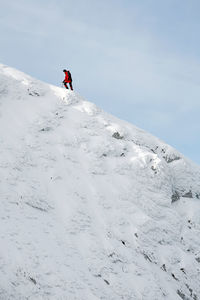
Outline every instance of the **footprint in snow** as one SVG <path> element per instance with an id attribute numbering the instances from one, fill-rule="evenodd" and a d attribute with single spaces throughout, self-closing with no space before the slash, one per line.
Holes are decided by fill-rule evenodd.
<path id="1" fill-rule="evenodd" d="M 51 127 L 46 127 L 44 128 L 43 128 L 39 131 L 44 132 L 45 132 L 53 130 Z"/>

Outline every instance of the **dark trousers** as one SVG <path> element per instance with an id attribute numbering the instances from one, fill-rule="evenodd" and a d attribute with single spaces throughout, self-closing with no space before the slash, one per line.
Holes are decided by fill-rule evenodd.
<path id="1" fill-rule="evenodd" d="M 73 89 L 72 82 L 69 82 L 69 84 L 72 91 Z M 65 86 L 67 90 L 68 88 L 67 83 L 65 81 L 64 83 L 64 87 Z"/>

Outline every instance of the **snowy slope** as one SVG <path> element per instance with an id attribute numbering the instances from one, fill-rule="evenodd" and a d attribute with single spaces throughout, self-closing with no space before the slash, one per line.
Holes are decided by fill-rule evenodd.
<path id="1" fill-rule="evenodd" d="M 118 300 L 200 299 L 200 167 L 194 164 L 173 148 L 147 133 L 102 111 L 93 104 L 85 101 L 74 92 L 43 83 L 7 66 L 0 65 L 0 260 L 0 300 L 16 299 L 69 300 L 95 300 L 99 299 Z"/>

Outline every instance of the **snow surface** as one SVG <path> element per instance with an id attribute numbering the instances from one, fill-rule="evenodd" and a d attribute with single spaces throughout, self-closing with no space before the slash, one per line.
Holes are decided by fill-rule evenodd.
<path id="1" fill-rule="evenodd" d="M 123 299 L 127 300 L 200 299 L 200 168 L 170 146 L 142 130 L 126 122 L 120 120 L 104 112 L 93 104 L 84 100 L 75 92 L 43 83 L 7 66 L 0 65 L 0 230 L 0 299 L 77 300 L 92 300 L 103 299 L 112 300 Z"/>

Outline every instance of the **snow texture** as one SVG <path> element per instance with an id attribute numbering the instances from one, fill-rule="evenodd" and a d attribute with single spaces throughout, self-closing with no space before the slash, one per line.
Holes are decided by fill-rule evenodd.
<path id="1" fill-rule="evenodd" d="M 83 99 L 75 92 L 43 83 L 5 65 L 0 65 L 0 300 L 7 300 L 56 300 L 104 300 L 123 300 L 200 299 L 200 168 L 171 147 L 148 133 L 110 115 Z"/>

